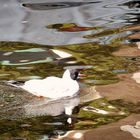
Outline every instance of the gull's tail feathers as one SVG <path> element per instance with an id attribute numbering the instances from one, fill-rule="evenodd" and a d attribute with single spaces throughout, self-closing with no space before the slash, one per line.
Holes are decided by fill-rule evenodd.
<path id="1" fill-rule="evenodd" d="M 6 82 L 6 84 L 17 88 L 21 88 L 24 84 L 24 83 L 25 82 L 21 81 L 10 80 Z"/>

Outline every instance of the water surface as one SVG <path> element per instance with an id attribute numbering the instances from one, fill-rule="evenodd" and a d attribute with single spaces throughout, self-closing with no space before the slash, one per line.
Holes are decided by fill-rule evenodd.
<path id="1" fill-rule="evenodd" d="M 121 56 L 116 56 L 112 54 L 122 48 L 128 48 L 137 47 L 136 45 L 139 41 L 139 32 L 140 28 L 139 19 L 140 5 L 139 1 L 121 0 L 115 1 L 111 0 L 89 1 L 79 0 L 75 2 L 64 1 L 39 0 L 41 1 L 33 0 L 6 0 L 4 1 L 0 1 L 0 74 L 0 80 L 21 80 L 23 81 L 36 78 L 40 79 L 52 75 L 61 77 L 63 73 L 64 69 L 76 67 L 83 69 L 82 73 L 86 75 L 78 81 L 85 86 L 104 85 L 120 82 L 120 80 L 117 76 L 117 74 L 128 73 L 134 72 L 139 69 L 139 57 Z M 68 125 L 66 121 L 68 117 L 63 114 L 55 117 L 47 116 L 21 120 L 1 120 L 1 128 L 0 126 L 1 139 L 5 139 L 11 137 L 14 139 L 18 139 L 18 137 L 30 139 L 47 139 L 56 135 L 62 134 L 69 130 L 94 128 L 104 124 L 112 122 L 122 118 L 128 115 L 132 112 L 128 107 L 129 106 L 120 107 L 113 102 L 108 102 L 110 101 L 103 99 L 81 104 L 75 109 L 73 119 L 73 125 Z"/>

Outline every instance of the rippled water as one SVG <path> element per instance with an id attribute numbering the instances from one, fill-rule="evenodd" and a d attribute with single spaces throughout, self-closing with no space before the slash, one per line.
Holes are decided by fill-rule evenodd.
<path id="1" fill-rule="evenodd" d="M 53 75 L 61 77 L 64 70 L 68 67 L 73 68 L 79 68 L 83 69 L 82 73 L 86 76 L 80 79 L 80 83 L 82 83 L 86 86 L 101 85 L 115 83 L 120 80 L 116 74 L 133 72 L 139 69 L 138 61 L 140 57 L 120 56 L 111 55 L 113 53 L 121 48 L 130 48 L 140 41 L 139 37 L 140 23 L 139 25 L 140 17 L 140 5 L 139 1 L 119 0 L 115 1 L 111 0 L 90 1 L 78 0 L 74 2 L 53 0 L 53 2 L 50 0 L 45 1 L 45 0 L 4 0 L 0 2 L 0 76 L 0 80 L 25 80 L 37 78 L 42 78 Z M 64 116 L 41 118 L 26 121 L 28 120 L 8 123 L 1 120 L 2 126 L 0 133 L 1 133 L 4 140 L 4 135 L 16 137 L 18 136 L 23 137 L 27 137 L 31 139 L 37 138 L 42 139 L 51 135 L 59 134 L 63 133 L 67 130 L 76 129 L 82 129 L 93 128 L 99 125 L 114 121 L 128 114 L 128 112 L 121 108 L 119 111 L 115 106 L 111 112 L 114 116 L 109 117 L 105 115 L 98 115 L 98 108 L 108 111 L 109 109 L 100 107 L 102 103 L 97 106 L 93 102 L 86 104 L 82 104 L 79 108 L 80 111 L 76 111 L 75 123 L 71 126 L 65 126 L 65 121 L 60 121 Z M 7 132 L 14 128 L 11 127 L 12 123 L 14 124 L 16 135 Z M 113 114 L 113 111 L 119 114 Z"/>

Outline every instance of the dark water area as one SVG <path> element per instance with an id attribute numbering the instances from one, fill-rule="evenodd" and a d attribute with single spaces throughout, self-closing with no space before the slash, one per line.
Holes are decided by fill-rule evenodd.
<path id="1" fill-rule="evenodd" d="M 42 0 L 4 0 L 0 2 L 0 80 L 3 81 L 13 80 L 24 81 L 31 79 L 41 79 L 50 76 L 56 76 L 61 77 L 66 68 L 77 68 L 82 69 L 81 73 L 85 75 L 85 76 L 78 80 L 84 87 L 88 87 L 102 85 L 107 85 L 119 82 L 120 80 L 117 74 L 128 74 L 139 70 L 139 56 L 119 55 L 113 55 L 121 49 L 140 48 L 139 41 L 140 43 L 140 1 L 120 0 L 115 1 L 111 0 L 89 1 L 84 0 L 72 2 L 70 1 L 46 0 L 48 1 Z M 14 120 L 0 119 L 0 140 L 8 140 L 27 139 L 32 140 L 36 139 L 43 140 L 47 140 L 63 134 L 68 130 L 85 130 L 97 127 L 101 125 L 116 121 L 127 116 L 133 112 L 133 107 L 137 108 L 138 105 L 131 104 L 132 108 L 120 101 L 112 102 L 105 99 L 98 99 L 98 100 L 82 103 L 74 109 L 74 112 L 72 117 L 73 121 L 71 125 L 67 123 L 67 116 L 63 114 L 56 116 L 43 116 L 26 119 Z"/>

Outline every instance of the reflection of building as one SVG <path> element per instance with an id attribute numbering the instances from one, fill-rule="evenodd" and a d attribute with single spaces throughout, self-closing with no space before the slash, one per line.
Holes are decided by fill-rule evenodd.
<path id="1" fill-rule="evenodd" d="M 1 51 L 0 54 L 0 61 L 1 61 L 3 65 L 23 65 L 27 64 L 40 63 L 50 62 L 56 59 L 57 57 L 58 59 L 58 55 L 57 55 L 50 50 L 46 51 L 48 50 L 39 49 L 37 48 L 35 49 L 19 50 L 11 52 Z"/>
<path id="2" fill-rule="evenodd" d="M 0 51 L 0 62 L 4 65 L 24 65 L 29 64 L 42 63 L 51 62 L 57 60 L 58 60 L 57 62 L 61 61 L 61 58 L 63 61 L 63 59 L 71 57 L 72 55 L 68 53 L 61 51 L 52 49 L 48 50 L 43 49 L 39 48 L 32 48 L 30 49 L 23 50 L 7 51 Z"/>

